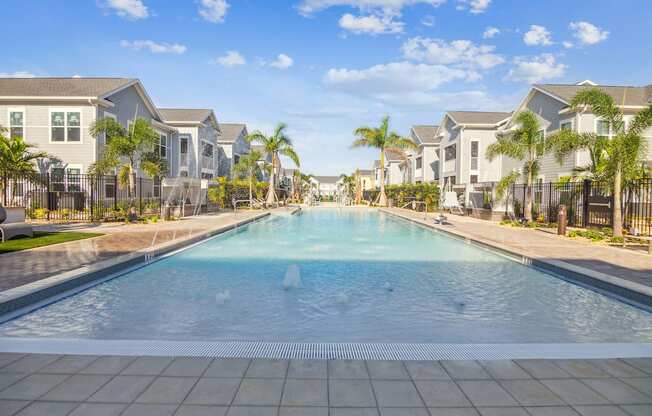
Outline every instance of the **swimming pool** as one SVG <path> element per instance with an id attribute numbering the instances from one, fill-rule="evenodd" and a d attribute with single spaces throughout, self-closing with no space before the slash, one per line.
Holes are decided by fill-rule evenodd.
<path id="1" fill-rule="evenodd" d="M 0 325 L 0 337 L 118 340 L 247 341 L 337 343 L 548 343 L 611 342 L 652 343 L 652 314 L 496 254 L 374 210 L 354 209 L 313 209 L 299 215 L 267 219 L 217 237 Z"/>

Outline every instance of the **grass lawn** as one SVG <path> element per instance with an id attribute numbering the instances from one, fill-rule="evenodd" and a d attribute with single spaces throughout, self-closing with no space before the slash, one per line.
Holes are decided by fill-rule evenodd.
<path id="1" fill-rule="evenodd" d="M 61 243 L 78 240 L 86 239 L 103 235 L 104 234 L 98 233 L 68 232 L 45 232 L 35 231 L 33 238 L 26 237 L 16 238 L 12 239 L 0 244 L 0 254 L 18 251 Z"/>

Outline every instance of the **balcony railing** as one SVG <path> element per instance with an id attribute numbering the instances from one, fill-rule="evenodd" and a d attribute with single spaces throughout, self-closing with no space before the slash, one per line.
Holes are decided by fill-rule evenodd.
<path id="1" fill-rule="evenodd" d="M 212 157 L 202 156 L 201 159 L 201 165 L 202 169 L 206 169 L 213 170 L 214 168 L 214 158 Z"/>
<path id="2" fill-rule="evenodd" d="M 180 166 L 184 167 L 188 167 L 189 165 L 189 154 L 187 153 L 181 153 L 179 162 Z"/>

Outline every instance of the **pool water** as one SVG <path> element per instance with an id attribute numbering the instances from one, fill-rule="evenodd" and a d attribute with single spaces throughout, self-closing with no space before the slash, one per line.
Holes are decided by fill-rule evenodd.
<path id="1" fill-rule="evenodd" d="M 652 342 L 652 314 L 493 253 L 373 210 L 357 209 L 311 209 L 299 215 L 269 218 L 210 240 L 8 322 L 0 326 L 0 336 L 93 339 L 228 341 L 440 343 L 601 342 Z"/>

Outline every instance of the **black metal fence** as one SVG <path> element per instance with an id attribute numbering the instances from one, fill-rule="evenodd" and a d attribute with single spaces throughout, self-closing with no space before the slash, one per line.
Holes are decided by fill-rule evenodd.
<path id="1" fill-rule="evenodd" d="M 610 184 L 586 180 L 581 182 L 537 183 L 532 186 L 532 217 L 542 222 L 556 222 L 559 205 L 566 205 L 569 225 L 579 227 L 613 227 L 613 192 Z M 652 234 L 652 178 L 630 181 L 623 189 L 621 203 L 624 227 L 639 234 L 648 235 Z M 521 219 L 524 215 L 524 203 L 527 190 L 525 185 L 517 184 L 512 187 L 510 199 L 515 215 Z"/>
<path id="2" fill-rule="evenodd" d="M 159 214 L 162 203 L 161 196 L 161 179 L 135 178 L 133 188 L 121 184 L 118 176 L 101 176 L 60 172 L 51 173 L 21 176 L 0 173 L 0 199 L 3 205 L 25 207 L 27 218 L 42 220 L 97 221 L 125 217 L 131 205 L 135 207 L 139 215 Z"/>

